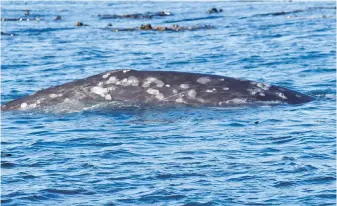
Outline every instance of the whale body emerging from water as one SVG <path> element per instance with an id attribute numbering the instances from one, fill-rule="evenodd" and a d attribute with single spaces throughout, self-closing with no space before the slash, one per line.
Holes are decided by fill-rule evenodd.
<path id="1" fill-rule="evenodd" d="M 184 72 L 164 71 L 148 71 L 126 70 L 112 70 L 82 79 L 41 90 L 31 95 L 8 102 L 1 106 L 1 110 L 20 110 L 37 109 L 50 106 L 62 104 L 67 104 L 71 105 L 77 103 L 90 104 L 90 105 L 102 103 L 116 102 L 151 105 L 190 105 L 220 107 L 227 107 L 242 105 L 277 104 L 300 104 L 312 101 L 313 97 L 285 88 L 253 81 L 239 79 L 222 76 Z"/>

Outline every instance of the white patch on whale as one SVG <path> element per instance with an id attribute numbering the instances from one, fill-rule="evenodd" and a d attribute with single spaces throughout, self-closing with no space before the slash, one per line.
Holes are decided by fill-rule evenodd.
<path id="1" fill-rule="evenodd" d="M 164 82 L 160 80 L 153 77 L 149 77 L 145 79 L 142 85 L 144 87 L 149 87 L 152 83 L 156 84 L 157 87 L 162 87 L 164 86 Z"/>
<path id="2" fill-rule="evenodd" d="M 188 93 L 188 97 L 193 98 L 191 99 L 195 99 L 196 95 L 197 94 L 195 90 L 189 90 Z"/>
<path id="3" fill-rule="evenodd" d="M 162 93 L 158 93 L 155 97 L 159 100 L 164 100 L 165 97 L 164 96 Z"/>
<path id="4" fill-rule="evenodd" d="M 195 99 L 202 103 L 203 103 L 207 102 L 203 99 L 199 98 Z"/>
<path id="5" fill-rule="evenodd" d="M 210 82 L 212 80 L 208 77 L 201 77 L 197 79 L 197 82 L 201 84 L 206 84 Z"/>
<path id="6" fill-rule="evenodd" d="M 25 108 L 29 105 L 28 104 L 24 102 L 24 104 L 23 102 L 20 106 L 21 108 Z"/>
<path id="7" fill-rule="evenodd" d="M 247 103 L 246 99 L 234 98 L 235 99 L 227 100 L 226 103 L 235 104 L 242 104 Z"/>
<path id="8" fill-rule="evenodd" d="M 21 109 L 32 109 L 36 108 L 36 103 L 30 104 L 28 104 L 24 102 L 24 104 L 23 102 L 20 106 Z"/>
<path id="9" fill-rule="evenodd" d="M 51 98 L 55 98 L 59 96 L 56 94 L 50 94 L 49 97 Z"/>
<path id="10" fill-rule="evenodd" d="M 133 76 L 128 77 L 130 78 L 125 78 L 122 80 L 120 82 L 122 86 L 138 86 L 139 82 L 137 78 Z"/>
<path id="11" fill-rule="evenodd" d="M 103 75 L 102 78 L 105 79 L 111 74 L 109 73 L 107 73 Z"/>
<path id="12" fill-rule="evenodd" d="M 250 94 L 251 95 L 255 95 L 260 92 L 261 92 L 263 91 L 259 88 L 255 88 L 251 89 L 247 89 L 247 90 Z"/>
<path id="13" fill-rule="evenodd" d="M 112 86 L 111 87 L 107 87 L 108 91 L 111 91 L 116 90 L 116 87 Z"/>
<path id="14" fill-rule="evenodd" d="M 154 95 L 159 94 L 159 90 L 151 88 L 150 88 L 146 90 L 147 92 L 148 93 Z"/>
<path id="15" fill-rule="evenodd" d="M 270 86 L 270 85 L 265 84 L 261 83 L 257 83 L 256 86 L 264 90 L 269 90 Z"/>
<path id="16" fill-rule="evenodd" d="M 228 87 L 224 87 L 224 88 L 222 89 L 226 91 L 230 89 Z"/>
<path id="17" fill-rule="evenodd" d="M 155 95 L 155 99 L 156 98 L 159 100 L 164 100 L 165 98 L 163 94 L 162 93 L 161 94 L 159 90 L 151 88 L 150 88 L 146 90 L 147 92 L 148 93 L 152 95 Z"/>
<path id="18" fill-rule="evenodd" d="M 118 78 L 114 76 L 110 77 L 106 82 L 106 84 L 113 84 L 117 82 L 118 82 Z"/>
<path id="19" fill-rule="evenodd" d="M 175 100 L 177 103 L 185 103 L 183 99 L 184 98 L 179 98 Z"/>
<path id="20" fill-rule="evenodd" d="M 276 95 L 283 99 L 287 99 L 287 97 L 282 93 L 276 93 Z"/>
<path id="21" fill-rule="evenodd" d="M 182 84 L 181 83 L 180 88 L 184 89 L 188 89 L 189 87 L 189 85 L 187 84 Z"/>
<path id="22" fill-rule="evenodd" d="M 125 78 L 121 80 L 121 85 L 126 86 L 127 86 L 128 80 L 128 78 Z"/>
<path id="23" fill-rule="evenodd" d="M 110 94 L 109 94 L 105 96 L 105 99 L 108 100 L 112 100 L 112 98 Z"/>
<path id="24" fill-rule="evenodd" d="M 97 87 L 93 87 L 91 88 L 91 92 L 92 92 L 98 95 L 105 97 L 105 96 L 108 92 L 108 89 L 107 88 Z"/>
<path id="25" fill-rule="evenodd" d="M 131 86 L 129 85 L 134 86 L 138 86 L 139 85 L 139 81 L 136 77 L 132 76 L 131 76 L 129 77 L 128 78 L 128 86 Z"/>

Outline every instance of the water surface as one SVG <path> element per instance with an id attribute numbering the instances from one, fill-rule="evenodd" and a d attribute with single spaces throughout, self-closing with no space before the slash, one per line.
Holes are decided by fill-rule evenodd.
<path id="1" fill-rule="evenodd" d="M 317 100 L 306 104 L 294 106 L 284 105 L 269 107 L 243 107 L 226 109 L 214 108 L 179 108 L 102 111 L 83 111 L 70 113 L 2 112 L 1 154 L 2 182 L 1 188 L 3 205 L 247 205 L 336 205 L 336 179 L 336 118 L 336 38 L 336 11 L 334 2 L 281 3 L 197 2 L 160 2 L 156 3 L 114 2 L 37 2 L 2 2 L 2 18 L 24 18 L 24 9 L 31 9 L 31 15 L 40 17 L 41 21 L 2 22 L 2 31 L 16 36 L 1 36 L 2 103 L 37 91 L 45 88 L 113 69 L 164 70 L 195 72 L 229 76 L 264 82 L 286 87 L 314 96 Z M 214 25 L 215 29 L 183 32 L 156 32 L 152 31 L 114 32 L 102 29 L 109 23 L 116 27 L 133 27 L 148 23 L 168 26 L 174 24 L 185 26 L 204 24 Z M 175 16 L 149 19 L 98 19 L 97 14 L 124 14 L 162 11 L 171 11 Z M 305 11 L 277 16 L 260 14 L 284 11 L 293 11 L 299 9 Z M 209 15 L 205 12 L 212 7 L 223 8 L 223 13 Z M 85 22 L 89 27 L 75 27 L 77 21 Z M 56 15 L 62 15 L 62 21 L 53 21 Z M 307 9 L 310 7 L 330 7 L 326 8 Z"/>

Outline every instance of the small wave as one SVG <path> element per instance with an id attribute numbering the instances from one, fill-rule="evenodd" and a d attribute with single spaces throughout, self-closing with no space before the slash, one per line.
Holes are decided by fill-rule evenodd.
<path id="1" fill-rule="evenodd" d="M 337 179 L 333 176 L 325 176 L 321 177 L 316 177 L 312 178 L 302 181 L 302 183 L 311 184 L 326 184 L 328 182 L 335 182 L 336 180 Z"/>
<path id="2" fill-rule="evenodd" d="M 22 197 L 19 199 L 34 201 L 46 200 L 49 199 L 49 198 L 42 195 L 39 195 L 35 194 L 33 195 L 28 196 L 24 197 Z"/>
<path id="3" fill-rule="evenodd" d="M 316 100 L 320 101 L 323 100 L 336 100 L 336 91 L 332 90 L 334 89 L 329 89 L 327 90 L 318 90 L 310 91 L 309 94 L 310 95 L 316 98 Z"/>
<path id="4" fill-rule="evenodd" d="M 205 203 L 199 202 L 189 202 L 183 205 L 184 206 L 207 206 L 214 205 L 214 202 L 210 201 L 208 202 L 203 202 Z"/>
<path id="5" fill-rule="evenodd" d="M 39 177 L 32 175 L 31 175 L 25 175 L 21 177 L 24 179 L 35 179 Z"/>
<path id="6" fill-rule="evenodd" d="M 306 166 L 297 167 L 291 172 L 294 173 L 298 173 L 307 172 L 319 169 L 311 165 L 304 165 Z"/>
<path id="7" fill-rule="evenodd" d="M 336 7 L 325 7 L 319 6 L 317 7 L 310 7 L 307 9 L 329 9 L 336 10 Z"/>
<path id="8" fill-rule="evenodd" d="M 256 176 L 248 175 L 244 175 L 240 177 L 229 178 L 227 181 L 232 182 L 239 182 L 248 180 L 253 179 L 258 179 L 258 177 Z"/>
<path id="9" fill-rule="evenodd" d="M 291 11 L 285 12 L 286 11 L 274 12 L 270 13 L 258 14 L 253 15 L 252 17 L 257 17 L 272 16 L 279 16 L 291 14 L 303 12 L 306 10 L 293 10 L 295 11 Z"/>
<path id="10" fill-rule="evenodd" d="M 4 169 L 10 169 L 15 167 L 16 165 L 15 164 L 10 162 L 6 162 L 2 161 L 1 164 L 1 168 Z"/>
<path id="11" fill-rule="evenodd" d="M 1 152 L 1 157 L 12 157 L 13 155 L 9 153 L 3 152 Z"/>
<path id="12" fill-rule="evenodd" d="M 138 165 L 146 165 L 147 163 L 139 161 L 127 161 L 125 162 L 121 162 L 120 165 L 137 166 Z"/>
<path id="13" fill-rule="evenodd" d="M 330 156 L 327 154 L 318 154 L 310 153 L 308 154 L 302 155 L 301 158 L 306 159 L 313 159 L 328 160 L 334 160 L 335 157 Z M 316 142 L 315 140 L 314 142 Z M 308 141 L 307 142 L 308 144 Z"/>
<path id="14" fill-rule="evenodd" d="M 155 175 L 155 179 L 175 179 L 180 178 L 197 177 L 205 177 L 207 176 L 203 174 L 193 173 L 183 173 L 179 174 L 160 174 L 156 176 Z"/>
<path id="15" fill-rule="evenodd" d="M 39 192 L 46 193 L 60 194 L 69 195 L 75 195 L 79 194 L 90 195 L 94 194 L 94 192 L 91 192 L 87 190 L 83 189 L 56 189 L 53 188 L 49 189 L 44 189 L 39 191 Z"/>
<path id="16" fill-rule="evenodd" d="M 280 150 L 273 148 L 265 148 L 261 150 L 260 149 L 261 154 L 270 153 L 280 152 Z"/>
<path id="17" fill-rule="evenodd" d="M 125 149 L 120 149 L 116 150 L 106 150 L 100 157 L 100 158 L 107 159 L 112 159 L 118 157 L 125 156 L 129 157 L 136 156 L 138 155 L 135 153 L 133 153 Z"/>
<path id="18" fill-rule="evenodd" d="M 87 169 L 92 168 L 97 169 L 98 167 L 92 164 L 86 163 L 84 163 L 79 166 L 85 169 Z"/>
<path id="19" fill-rule="evenodd" d="M 174 23 L 185 22 L 194 21 L 205 20 L 216 19 L 221 18 L 225 18 L 222 16 L 209 16 L 207 17 L 192 18 L 188 18 L 179 20 L 170 20 L 162 22 L 164 23 Z"/>
<path id="20" fill-rule="evenodd" d="M 49 132 L 51 131 L 35 131 L 37 132 L 32 132 L 28 133 L 29 135 L 40 136 L 44 136 L 51 133 Z"/>
<path id="21" fill-rule="evenodd" d="M 30 29 L 25 29 L 14 31 L 13 32 L 18 35 L 26 34 L 29 35 L 38 35 L 42 33 L 46 33 L 51 32 L 59 31 L 72 30 L 76 28 L 44 28 L 40 29 L 28 28 Z"/>
<path id="22" fill-rule="evenodd" d="M 295 158 L 286 156 L 284 156 L 283 158 L 282 156 L 282 161 L 291 161 L 291 162 L 295 161 Z"/>
<path id="23" fill-rule="evenodd" d="M 2 196 L 1 200 L 1 204 L 5 204 L 10 203 L 14 200 L 10 199 L 4 199 Z"/>
<path id="24" fill-rule="evenodd" d="M 316 10 L 331 9 L 336 10 L 336 7 L 310 7 L 305 9 L 301 9 L 290 11 L 283 11 L 267 13 L 260 14 L 256 14 L 251 17 L 257 17 L 274 16 L 281 16 L 293 14 L 296 14 L 312 10 Z M 305 17 L 294 17 L 297 18 L 307 18 Z M 244 17 L 242 18 L 246 18 L 248 17 Z M 323 17 L 324 19 L 324 16 Z"/>
<path id="25" fill-rule="evenodd" d="M 284 187 L 288 187 L 296 185 L 294 182 L 284 181 L 281 181 L 277 182 L 274 186 L 274 187 L 279 188 Z"/>
<path id="26" fill-rule="evenodd" d="M 274 144 L 278 144 L 276 145 L 288 143 L 292 141 L 296 140 L 296 138 L 291 136 L 287 136 L 283 137 L 273 138 L 271 143 Z"/>
<path id="27" fill-rule="evenodd" d="M 127 180 L 133 178 L 137 178 L 135 177 L 139 178 L 141 176 L 135 175 L 130 176 L 132 175 L 128 176 L 116 176 L 107 178 L 107 180 L 114 180 L 112 181 L 121 180 Z"/>
<path id="28" fill-rule="evenodd" d="M 232 123 L 228 124 L 228 126 L 233 127 L 242 127 L 246 126 L 246 125 L 239 123 Z"/>
<path id="29" fill-rule="evenodd" d="M 138 198 L 121 199 L 118 201 L 131 204 L 132 203 L 140 202 L 145 203 L 149 205 L 153 205 L 154 204 L 159 200 L 165 201 L 174 200 L 179 200 L 185 198 L 186 198 L 186 196 L 182 194 L 177 194 L 171 191 L 170 191 L 163 189 L 159 189 L 148 194 L 144 194 L 138 197 Z"/>
<path id="30" fill-rule="evenodd" d="M 335 200 L 336 198 L 336 193 L 331 193 L 329 194 L 321 194 L 315 195 L 315 197 L 327 199 L 331 200 Z"/>

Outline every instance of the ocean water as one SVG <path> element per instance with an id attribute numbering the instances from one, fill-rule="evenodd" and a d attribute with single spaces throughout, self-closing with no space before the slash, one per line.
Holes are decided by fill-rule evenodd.
<path id="1" fill-rule="evenodd" d="M 1 8 L 1 18 L 24 18 L 24 9 L 30 9 L 32 17 L 40 16 L 41 21 L 1 21 L 1 31 L 15 36 L 1 36 L 1 103 L 33 93 L 41 89 L 89 76 L 112 69 L 165 70 L 195 72 L 243 78 L 287 87 L 314 96 L 316 100 L 307 104 L 252 107 L 222 108 L 146 108 L 139 110 L 126 109 L 110 111 L 80 111 L 68 113 L 14 112 L 1 112 L 1 205 L 336 205 L 336 13 L 336 2 L 135 2 L 46 2 L 38 1 L 16 2 L 4 1 Z M 131 32 L 112 32 L 104 29 L 109 22 L 115 27 L 134 27 L 143 24 L 188 26 L 202 24 L 214 25 L 215 29 L 178 32 L 135 31 Z M 97 14 L 124 14 L 163 11 L 173 12 L 173 16 L 144 19 L 98 19 Z M 223 13 L 207 15 L 206 10 L 212 7 L 223 8 Z M 305 11 L 278 15 L 258 15 L 283 11 L 293 11 L 301 9 Z M 77 21 L 90 25 L 85 27 L 75 27 Z M 61 15 L 62 21 L 53 21 L 56 15 Z"/>

